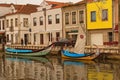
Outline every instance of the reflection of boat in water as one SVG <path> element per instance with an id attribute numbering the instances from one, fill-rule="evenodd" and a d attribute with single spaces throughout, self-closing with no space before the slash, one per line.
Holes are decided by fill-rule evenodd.
<path id="1" fill-rule="evenodd" d="M 85 61 L 77 61 L 65 60 L 63 61 L 64 69 L 65 80 L 67 79 L 70 80 L 70 79 L 77 80 L 89 80 L 87 79 L 94 80 L 113 80 L 113 74 L 111 66 L 108 64 L 98 63 L 94 61 L 95 62 L 91 61 L 93 62 L 89 61 L 91 62 L 87 61 L 89 62 Z"/>
<path id="2" fill-rule="evenodd" d="M 63 65 L 64 69 L 64 80 L 87 80 L 87 68 L 85 64 L 84 63 L 84 62 L 77 61 L 69 60 L 62 60 Z"/>
<path id="3" fill-rule="evenodd" d="M 45 62 L 49 62 L 49 60 L 47 58 L 43 57 L 33 57 L 21 56 L 7 56 L 6 58 L 7 60 L 18 61 L 33 61 L 31 60 L 36 61 Z"/>
<path id="4" fill-rule="evenodd" d="M 53 66 L 49 59 L 45 57 L 35 57 L 21 56 L 7 56 L 6 59 L 9 60 L 14 61 L 18 61 L 29 62 L 36 61 L 42 63 L 46 66 L 52 68 Z"/>
<path id="5" fill-rule="evenodd" d="M 85 65 L 83 64 L 96 64 L 96 61 L 92 60 L 76 60 L 64 58 L 63 60 L 62 58 L 62 62 L 65 64 L 72 64 L 70 65 L 74 64 L 73 65 L 81 64 Z"/>

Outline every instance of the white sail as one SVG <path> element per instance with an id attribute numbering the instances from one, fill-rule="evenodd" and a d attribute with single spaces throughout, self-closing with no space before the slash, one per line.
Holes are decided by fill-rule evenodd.
<path id="1" fill-rule="evenodd" d="M 85 49 L 86 37 L 85 31 L 85 27 L 80 26 L 78 32 L 77 38 L 74 49 L 74 52 L 80 54 L 80 53 L 84 53 Z"/>

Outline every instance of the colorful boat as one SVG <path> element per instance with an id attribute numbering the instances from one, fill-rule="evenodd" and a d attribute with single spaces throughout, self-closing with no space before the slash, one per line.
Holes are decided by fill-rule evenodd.
<path id="1" fill-rule="evenodd" d="M 53 42 L 52 44 L 42 49 L 36 50 L 22 49 L 18 49 L 5 47 L 5 52 L 7 55 L 11 55 L 24 56 L 44 56 L 48 54 L 49 54 L 50 50 L 51 52 L 52 46 L 53 45 L 55 44 Z"/>
<path id="2" fill-rule="evenodd" d="M 79 53 L 70 52 L 67 50 L 63 50 L 61 51 L 62 53 L 62 58 L 73 59 L 79 60 L 77 59 L 86 60 L 92 60 L 98 57 L 99 56 L 99 52 L 93 53 L 89 54 L 91 53 L 83 53 L 77 54 Z"/>
<path id="3" fill-rule="evenodd" d="M 90 54 L 84 53 L 85 51 L 86 35 L 86 33 L 84 27 L 80 26 L 79 28 L 79 32 L 78 33 L 76 42 L 74 48 L 73 46 L 73 51 L 65 50 L 61 50 L 62 56 L 62 58 L 75 59 L 81 59 L 88 60 L 92 60 L 98 57 L 99 55 L 99 50 L 98 46 L 94 44 L 96 47 L 96 53 L 92 53 Z"/>

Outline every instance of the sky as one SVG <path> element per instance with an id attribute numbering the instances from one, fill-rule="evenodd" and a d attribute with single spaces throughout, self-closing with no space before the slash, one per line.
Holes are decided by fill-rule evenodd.
<path id="1" fill-rule="evenodd" d="M 44 0 L 0 0 L 0 3 L 14 3 L 17 4 L 15 3 L 20 4 L 39 4 Z M 80 1 L 82 0 L 49 0 L 47 1 L 51 1 L 64 2 L 71 2 L 75 3 Z"/>

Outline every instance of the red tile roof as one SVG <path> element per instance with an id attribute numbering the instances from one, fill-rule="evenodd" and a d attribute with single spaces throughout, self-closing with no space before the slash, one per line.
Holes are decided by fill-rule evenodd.
<path id="1" fill-rule="evenodd" d="M 17 13 L 24 14 L 29 14 L 33 12 L 36 12 L 37 10 L 38 5 L 27 4 L 25 5 L 19 5 L 13 4 L 13 5 L 15 8 L 16 12 L 14 13 L 10 13 L 6 15 L 19 14 Z"/>
<path id="2" fill-rule="evenodd" d="M 64 6 L 68 5 L 68 3 L 59 2 L 51 1 L 45 1 L 50 5 L 52 5 L 52 9 L 59 8 L 63 7 Z"/>
<path id="3" fill-rule="evenodd" d="M 19 13 L 28 14 L 38 11 L 37 10 L 38 5 L 26 4 L 28 5 L 22 5 L 18 11 L 15 13 Z"/>
<path id="4" fill-rule="evenodd" d="M 86 2 L 84 1 L 80 1 L 76 3 L 74 4 L 84 4 Z"/>
<path id="5" fill-rule="evenodd" d="M 10 4 L 2 3 L 1 2 L 0 7 L 10 7 L 12 5 Z"/>

